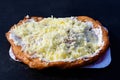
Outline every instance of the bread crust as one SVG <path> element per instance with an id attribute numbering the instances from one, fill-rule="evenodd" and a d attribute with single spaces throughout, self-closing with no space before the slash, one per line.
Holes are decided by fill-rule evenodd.
<path id="1" fill-rule="evenodd" d="M 29 54 L 26 53 L 21 51 L 21 46 L 19 46 L 15 45 L 13 40 L 11 39 L 10 38 L 10 34 L 9 30 L 6 34 L 7 39 L 10 43 L 12 47 L 13 52 L 16 58 L 17 59 L 26 64 L 31 68 L 40 69 L 46 68 L 49 67 L 54 67 L 65 68 L 69 68 L 79 66 L 79 67 L 84 66 L 93 62 L 99 59 L 99 57 L 101 57 L 106 51 L 109 45 L 108 31 L 102 26 L 100 22 L 89 17 L 85 16 L 78 16 L 77 19 L 85 22 L 87 21 L 91 21 L 93 24 L 94 28 L 97 28 L 99 26 L 101 27 L 102 33 L 103 34 L 102 38 L 104 42 L 104 44 L 102 48 L 97 55 L 96 55 L 92 57 L 88 57 L 86 61 L 83 57 L 83 59 L 78 59 L 74 61 L 70 62 L 59 61 L 53 62 L 48 62 L 42 61 L 37 58 L 31 58 Z M 22 24 L 22 23 L 27 21 L 27 20 L 32 18 L 33 19 L 36 21 L 38 21 L 42 20 L 42 17 L 36 17 L 26 18 L 26 17 L 22 20 L 18 22 L 20 23 L 16 24 L 17 26 Z M 10 30 L 14 28 L 14 26 L 12 26 Z"/>

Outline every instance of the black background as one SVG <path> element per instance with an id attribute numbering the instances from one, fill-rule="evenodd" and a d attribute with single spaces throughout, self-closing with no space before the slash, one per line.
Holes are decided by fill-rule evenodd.
<path id="1" fill-rule="evenodd" d="M 119 66 L 120 61 L 119 58 L 119 53 L 120 46 L 119 48 L 120 36 L 120 1 L 118 0 L 58 0 L 24 0 L 26 1 L 22 0 L 0 0 L 0 80 L 46 80 L 50 79 L 55 80 L 100 80 L 113 80 L 118 78 L 119 80 L 119 73 L 116 73 L 120 71 Z M 89 16 L 100 21 L 104 26 L 108 28 L 109 31 L 110 43 L 111 50 L 112 60 L 111 64 L 107 67 L 103 69 L 79 69 L 81 68 L 62 70 L 53 68 L 49 69 L 41 70 L 38 71 L 38 70 L 29 69 L 26 65 L 14 61 L 9 57 L 8 52 L 10 45 L 6 39 L 5 34 L 10 28 L 13 24 L 17 23 L 19 20 L 23 19 L 23 17 L 27 15 L 27 14 L 31 16 L 40 16 L 47 17 L 53 15 L 56 17 L 76 16 L 82 15 Z"/>

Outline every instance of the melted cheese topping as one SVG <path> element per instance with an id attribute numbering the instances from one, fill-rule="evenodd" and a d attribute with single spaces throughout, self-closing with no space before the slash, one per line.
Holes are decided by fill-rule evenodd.
<path id="1" fill-rule="evenodd" d="M 22 47 L 22 51 L 31 55 L 31 58 L 38 58 L 41 60 L 50 62 L 51 61 L 72 61 L 80 58 L 87 57 L 95 55 L 99 52 L 100 48 L 101 47 L 103 42 L 102 39 L 102 32 L 100 27 L 98 28 L 93 28 L 93 26 L 92 22 L 86 22 L 78 21 L 76 17 L 60 18 L 56 18 L 50 17 L 52 18 L 45 18 L 38 22 L 36 22 L 32 19 L 30 19 L 26 22 L 22 24 L 19 26 L 15 26 L 15 28 L 10 31 L 10 39 L 12 39 L 13 40 L 15 45 L 18 45 Z"/>

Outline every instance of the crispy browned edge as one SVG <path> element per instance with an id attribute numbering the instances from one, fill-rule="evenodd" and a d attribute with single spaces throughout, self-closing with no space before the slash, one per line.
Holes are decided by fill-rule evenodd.
<path id="1" fill-rule="evenodd" d="M 78 16 L 77 19 L 86 22 L 84 21 L 89 21 L 93 22 L 94 28 L 97 28 L 99 26 L 101 27 L 103 35 L 103 38 L 102 36 L 104 43 L 104 45 L 98 54 L 99 55 L 96 55 L 92 57 L 88 57 L 88 60 L 86 61 L 83 59 L 76 60 L 72 62 L 65 62 L 61 61 L 53 62 L 49 62 L 41 61 L 37 58 L 30 58 L 30 55 L 21 51 L 21 46 L 16 46 L 11 38 L 10 40 L 9 38 L 10 33 L 9 30 L 6 34 L 7 39 L 10 43 L 12 47 L 13 52 L 16 57 L 16 59 L 17 59 L 26 64 L 31 68 L 40 69 L 46 68 L 49 67 L 54 67 L 65 68 L 69 68 L 78 66 L 81 67 L 79 66 L 84 66 L 93 62 L 99 59 L 99 57 L 101 57 L 106 51 L 109 45 L 108 31 L 102 26 L 100 22 L 89 17 L 85 16 Z M 20 23 L 16 24 L 17 26 L 22 24 L 22 22 L 26 22 L 27 20 L 32 18 L 33 19 L 36 21 L 38 21 L 42 20 L 42 17 L 36 17 L 26 18 L 26 17 L 22 20 L 18 22 Z M 12 26 L 11 29 L 15 27 L 13 26 Z"/>

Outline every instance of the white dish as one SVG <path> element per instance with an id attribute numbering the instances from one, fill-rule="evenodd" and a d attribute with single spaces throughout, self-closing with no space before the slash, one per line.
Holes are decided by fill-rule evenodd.
<path id="1" fill-rule="evenodd" d="M 94 63 L 84 67 L 82 68 L 104 68 L 108 66 L 111 62 L 111 52 L 110 47 L 106 52 L 99 60 Z"/>
<path id="2" fill-rule="evenodd" d="M 104 68 L 108 66 L 110 64 L 111 60 L 111 53 L 110 48 L 106 51 L 105 55 L 102 56 L 99 60 L 94 63 L 87 66 L 81 68 Z M 9 53 L 10 56 L 13 60 L 18 61 L 20 61 L 16 59 L 12 51 L 12 48 L 10 48 Z"/>
<path id="3" fill-rule="evenodd" d="M 10 47 L 9 52 L 9 56 L 15 61 L 20 61 L 16 59 L 14 53 L 13 55 L 12 47 Z"/>

